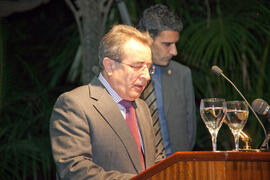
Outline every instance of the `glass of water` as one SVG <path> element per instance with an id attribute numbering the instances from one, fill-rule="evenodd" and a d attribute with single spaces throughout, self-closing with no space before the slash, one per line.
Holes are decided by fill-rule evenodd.
<path id="1" fill-rule="evenodd" d="M 217 135 L 220 128 L 222 124 L 226 114 L 226 104 L 225 99 L 219 98 L 209 98 L 205 99 L 201 99 L 200 108 L 200 114 L 203 120 L 211 135 L 212 141 L 212 145 L 213 151 L 217 151 L 217 148 L 216 144 L 217 140 Z"/>
<path id="2" fill-rule="evenodd" d="M 239 151 L 239 137 L 241 132 L 247 121 L 249 112 L 247 103 L 244 101 L 226 101 L 227 109 L 226 121 L 231 131 L 234 136 L 235 144 L 235 151 Z"/>

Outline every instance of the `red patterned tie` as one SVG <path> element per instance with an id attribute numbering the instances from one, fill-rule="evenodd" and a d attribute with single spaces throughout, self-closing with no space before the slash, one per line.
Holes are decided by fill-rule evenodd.
<path id="1" fill-rule="evenodd" d="M 134 106 L 133 106 L 131 101 L 123 100 L 122 99 L 119 103 L 126 108 L 126 121 L 129 128 L 136 142 L 140 156 L 142 164 L 143 170 L 145 169 L 144 157 L 143 156 L 141 145 L 139 134 L 138 126 L 137 124 L 135 110 Z"/>

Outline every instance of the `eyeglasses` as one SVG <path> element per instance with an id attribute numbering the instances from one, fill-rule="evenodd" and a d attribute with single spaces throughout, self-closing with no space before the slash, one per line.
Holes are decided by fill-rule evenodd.
<path id="1" fill-rule="evenodd" d="M 111 59 L 114 61 L 121 64 L 129 66 L 131 68 L 136 72 L 141 72 L 145 69 L 143 68 L 147 68 L 148 71 L 150 75 L 153 75 L 155 72 L 155 66 L 151 64 L 129 64 L 125 63 L 115 60 Z"/>

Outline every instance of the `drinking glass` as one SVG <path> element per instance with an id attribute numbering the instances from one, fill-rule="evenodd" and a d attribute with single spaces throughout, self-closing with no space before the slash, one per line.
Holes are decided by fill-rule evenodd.
<path id="1" fill-rule="evenodd" d="M 247 103 L 244 101 L 227 101 L 226 104 L 227 106 L 227 110 L 226 121 L 231 131 L 234 136 L 235 144 L 235 151 L 239 151 L 239 136 L 248 118 L 248 116 L 249 112 Z"/>
<path id="2" fill-rule="evenodd" d="M 223 120 L 226 114 L 226 104 L 225 99 L 219 98 L 208 98 L 204 99 L 201 99 L 200 108 L 200 114 L 203 120 L 211 135 L 212 141 L 212 145 L 213 151 L 217 151 L 216 143 L 217 141 L 217 135 L 220 128 L 223 122 Z"/>

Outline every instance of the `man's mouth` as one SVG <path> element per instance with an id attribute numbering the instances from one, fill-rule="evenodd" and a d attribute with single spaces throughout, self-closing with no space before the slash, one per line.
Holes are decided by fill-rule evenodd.
<path id="1" fill-rule="evenodd" d="M 143 91 L 143 90 L 145 87 L 145 85 L 135 85 L 135 89 L 140 90 L 138 91 Z"/>

